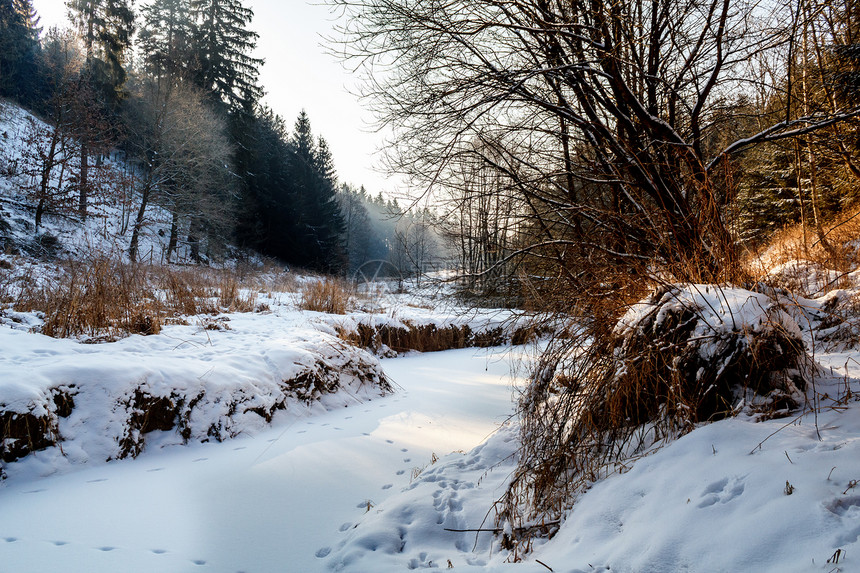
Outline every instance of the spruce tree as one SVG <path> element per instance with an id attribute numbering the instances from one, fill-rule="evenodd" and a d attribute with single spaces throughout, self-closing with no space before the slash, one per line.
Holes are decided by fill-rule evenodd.
<path id="1" fill-rule="evenodd" d="M 193 66 L 190 46 L 193 33 L 193 27 L 189 7 L 189 0 L 156 0 L 140 9 L 143 16 L 143 23 L 139 36 L 139 45 L 143 55 L 146 71 L 159 81 L 163 78 L 175 80 L 185 75 L 189 66 Z"/>
<path id="2" fill-rule="evenodd" d="M 347 264 L 341 241 L 344 226 L 336 195 L 336 176 L 330 151 L 324 139 L 315 142 L 307 114 L 303 110 L 296 121 L 290 144 L 292 153 L 291 171 L 293 184 L 296 191 L 298 236 L 303 249 L 295 254 L 301 264 L 324 271 L 335 272 L 342 270 Z"/>
<path id="3" fill-rule="evenodd" d="M 247 28 L 253 17 L 253 11 L 243 6 L 240 0 L 190 0 L 190 12 L 195 25 L 192 44 L 192 52 L 196 67 L 194 80 L 214 101 L 222 103 L 231 111 L 240 110 L 256 103 L 262 95 L 262 90 L 258 83 L 259 67 L 263 64 L 263 60 L 250 56 L 256 45 L 258 34 Z"/>
<path id="4" fill-rule="evenodd" d="M 38 34 L 39 36 L 38 18 L 30 0 L 0 0 L 0 95 L 13 98 L 26 104 L 32 104 L 36 88 L 36 60 L 39 48 Z"/>

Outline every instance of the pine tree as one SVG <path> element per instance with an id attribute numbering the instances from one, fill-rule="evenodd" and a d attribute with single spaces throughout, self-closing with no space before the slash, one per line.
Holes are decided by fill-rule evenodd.
<path id="1" fill-rule="evenodd" d="M 344 226 L 336 196 L 336 177 L 330 151 L 324 139 L 315 142 L 307 114 L 303 110 L 296 121 L 290 144 L 292 155 L 291 169 L 292 181 L 296 189 L 298 234 L 302 245 L 302 252 L 297 254 L 303 264 L 317 269 L 333 272 L 341 270 L 347 264 L 341 242 Z"/>
<path id="2" fill-rule="evenodd" d="M 0 95 L 13 98 L 31 105 L 36 89 L 35 77 L 36 61 L 39 49 L 38 34 L 39 36 L 38 18 L 30 0 L 0 0 Z"/>
<path id="3" fill-rule="evenodd" d="M 143 22 L 139 37 L 139 45 L 143 54 L 146 71 L 159 80 L 165 77 L 174 80 L 185 75 L 189 66 L 193 67 L 190 45 L 193 33 L 193 29 L 188 0 L 156 0 L 142 8 Z"/>
<path id="4" fill-rule="evenodd" d="M 253 11 L 243 6 L 240 0 L 191 0 L 190 12 L 195 24 L 192 47 L 196 67 L 195 82 L 215 101 L 224 103 L 230 111 L 240 110 L 256 103 L 262 95 L 262 90 L 258 83 L 259 67 L 263 64 L 263 60 L 250 56 L 256 45 L 258 34 L 247 28 L 253 17 Z"/>

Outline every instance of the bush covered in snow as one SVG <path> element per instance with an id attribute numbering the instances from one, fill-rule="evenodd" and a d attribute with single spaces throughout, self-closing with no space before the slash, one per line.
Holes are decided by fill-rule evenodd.
<path id="1" fill-rule="evenodd" d="M 805 402 L 804 388 L 814 373 L 814 364 L 806 353 L 799 326 L 779 302 L 763 294 L 740 289 L 698 285 L 661 287 L 651 296 L 630 308 L 613 327 L 589 340 L 562 340 L 543 358 L 540 370 L 521 398 L 523 459 L 506 497 L 506 507 L 500 517 L 518 526 L 510 531 L 528 536 L 532 519 L 558 518 L 590 483 L 618 469 L 656 444 L 694 430 L 697 424 L 726 417 L 746 407 L 764 417 L 785 414 Z"/>

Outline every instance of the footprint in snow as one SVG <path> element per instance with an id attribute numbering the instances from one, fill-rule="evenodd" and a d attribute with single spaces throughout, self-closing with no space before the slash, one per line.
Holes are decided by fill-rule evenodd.
<path id="1" fill-rule="evenodd" d="M 347 420 L 352 419 L 352 416 L 349 416 L 345 418 Z"/>
<path id="2" fill-rule="evenodd" d="M 394 442 L 395 441 L 388 439 L 384 441 L 388 442 L 386 443 L 393 444 Z"/>
<path id="3" fill-rule="evenodd" d="M 404 458 L 403 461 L 405 463 L 407 463 L 411 461 L 411 458 Z"/>
<path id="4" fill-rule="evenodd" d="M 393 486 L 393 484 L 387 484 L 381 487 L 382 490 L 386 490 L 392 488 Z"/>
<path id="5" fill-rule="evenodd" d="M 361 434 L 364 436 L 370 436 L 370 433 L 364 432 Z"/>
<path id="6" fill-rule="evenodd" d="M 406 453 L 404 452 L 408 452 L 408 449 L 406 448 L 403 448 L 399 451 Z"/>
<path id="7" fill-rule="evenodd" d="M 164 471 L 166 469 L 163 467 L 158 467 L 160 468 L 155 468 L 147 470 L 145 470 L 149 473 Z"/>
<path id="8" fill-rule="evenodd" d="M 354 525 L 350 522 L 345 522 L 339 527 L 339 531 L 342 532 L 346 531 L 352 527 Z"/>
<path id="9" fill-rule="evenodd" d="M 206 564 L 206 561 L 204 560 L 192 560 L 191 562 L 195 565 L 201 566 Z"/>
<path id="10" fill-rule="evenodd" d="M 324 558 L 328 556 L 331 552 L 331 548 L 329 547 L 324 547 L 319 549 L 318 549 L 314 555 L 318 558 Z"/>
<path id="11" fill-rule="evenodd" d="M 322 424 L 322 427 L 325 427 L 330 425 L 329 423 L 326 423 Z"/>
<path id="12" fill-rule="evenodd" d="M 236 447 L 232 449 L 235 451 L 237 451 L 247 449 L 247 447 L 245 446 L 239 446 L 241 447 Z"/>
<path id="13" fill-rule="evenodd" d="M 12 543 L 18 541 L 18 538 L 14 537 L 7 537 L 3 539 L 8 543 Z"/>
<path id="14" fill-rule="evenodd" d="M 47 491 L 46 489 L 42 488 L 40 489 L 30 490 L 22 492 L 22 493 L 29 494 L 33 494 L 42 492 Z"/>
<path id="15" fill-rule="evenodd" d="M 152 553 L 158 555 L 163 555 L 167 553 L 167 551 L 162 549 L 155 549 L 151 550 Z"/>
<path id="16" fill-rule="evenodd" d="M 403 475 L 405 472 L 405 470 L 400 470 L 396 472 L 396 475 Z"/>
<path id="17" fill-rule="evenodd" d="M 104 547 L 99 547 L 98 550 L 104 552 L 109 552 L 114 550 L 117 548 L 110 546 L 102 546 Z"/>
<path id="18" fill-rule="evenodd" d="M 53 541 L 52 544 L 58 547 L 60 547 L 68 544 L 68 542 L 64 541 Z"/>
<path id="19" fill-rule="evenodd" d="M 87 480 L 86 484 L 87 483 L 98 483 L 108 481 L 107 478 L 99 478 L 97 479 Z"/>
<path id="20" fill-rule="evenodd" d="M 208 460 L 208 458 L 204 457 L 200 458 L 198 458 L 193 460 L 193 462 L 199 462 Z"/>
<path id="21" fill-rule="evenodd" d="M 307 431 L 305 430 L 300 430 L 298 433 L 300 434 L 307 433 Z"/>
<path id="22" fill-rule="evenodd" d="M 277 438 L 272 438 L 274 439 L 268 439 L 267 442 L 272 443 L 277 441 Z M 304 432 L 302 431 L 303 432 L 298 432 L 300 433 Z"/>

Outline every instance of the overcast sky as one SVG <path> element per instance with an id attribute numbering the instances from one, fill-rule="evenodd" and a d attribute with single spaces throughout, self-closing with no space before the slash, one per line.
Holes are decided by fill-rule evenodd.
<path id="1" fill-rule="evenodd" d="M 252 9 L 255 15 L 250 27 L 260 35 L 256 55 L 266 61 L 261 71 L 261 82 L 267 93 L 264 102 L 285 119 L 290 129 L 302 108 L 309 114 L 314 133 L 325 137 L 331 148 L 340 181 L 365 186 L 371 193 L 395 191 L 395 184 L 372 169 L 378 162 L 374 155 L 383 140 L 369 128 L 372 118 L 350 93 L 355 91 L 356 82 L 333 57 L 325 54 L 321 36 L 331 35 L 334 15 L 318 0 L 244 0 L 244 5 Z M 68 26 L 64 0 L 33 0 L 34 7 L 40 16 L 43 28 L 57 25 L 63 27 Z M 134 3 L 136 9 L 147 2 L 138 1 Z"/>

